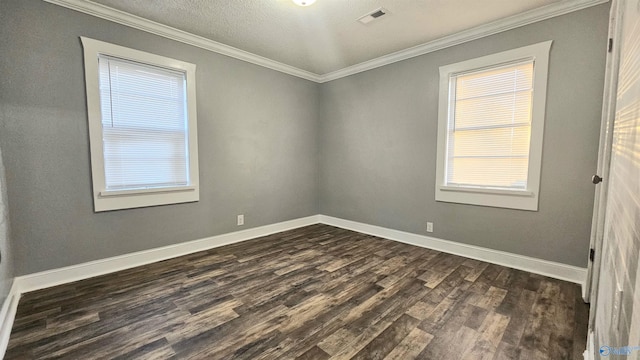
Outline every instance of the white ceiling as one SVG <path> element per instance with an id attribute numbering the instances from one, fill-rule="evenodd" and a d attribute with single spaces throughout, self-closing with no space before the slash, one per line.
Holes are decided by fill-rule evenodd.
<path id="1" fill-rule="evenodd" d="M 487 23 L 565 0 L 346 0 L 319 0 L 311 6 L 300 7 L 288 0 L 94 0 L 94 2 L 169 26 L 319 75 L 325 74 L 391 53 L 408 48 Z M 357 18 L 382 6 L 390 13 L 367 25 L 357 22 Z"/>

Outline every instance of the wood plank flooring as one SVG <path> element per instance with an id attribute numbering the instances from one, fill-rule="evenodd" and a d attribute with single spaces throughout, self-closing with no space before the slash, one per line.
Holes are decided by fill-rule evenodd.
<path id="1" fill-rule="evenodd" d="M 412 246 L 329 226 L 318 224 L 91 279 L 25 294 L 21 299 L 6 355 L 8 359 L 275 359 L 582 359 L 587 329 L 588 306 L 583 303 L 577 285 L 525 272 Z"/>

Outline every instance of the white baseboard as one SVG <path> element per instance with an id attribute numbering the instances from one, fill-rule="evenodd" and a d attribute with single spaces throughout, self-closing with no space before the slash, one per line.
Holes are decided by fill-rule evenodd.
<path id="1" fill-rule="evenodd" d="M 328 216 L 320 215 L 320 222 L 325 224 L 376 236 L 409 244 L 457 255 L 534 273 L 583 285 L 586 277 L 586 268 L 582 268 L 521 255 L 465 244 L 382 227 Z"/>
<path id="2" fill-rule="evenodd" d="M 205 250 L 248 240 L 272 234 L 318 223 L 320 219 L 318 215 L 306 217 L 239 231 L 205 238 L 177 244 L 123 255 L 79 264 L 17 277 L 15 280 L 19 293 L 23 293 L 94 277 L 181 256 Z"/>
<path id="3" fill-rule="evenodd" d="M 4 358 L 5 353 L 7 349 L 8 344 L 17 309 L 20 297 L 17 284 L 14 279 L 10 290 L 4 302 L 0 311 L 0 358 Z"/>

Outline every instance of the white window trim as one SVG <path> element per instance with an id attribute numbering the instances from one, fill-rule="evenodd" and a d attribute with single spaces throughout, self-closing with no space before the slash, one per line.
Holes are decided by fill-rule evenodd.
<path id="1" fill-rule="evenodd" d="M 440 67 L 440 82 L 437 145 L 437 155 L 435 197 L 437 201 L 507 208 L 534 211 L 538 211 L 539 190 L 541 169 L 543 137 L 546 103 L 547 83 L 549 56 L 552 40 L 536 44 L 494 54 Z M 490 189 L 474 187 L 445 186 L 449 105 L 450 74 L 495 66 L 526 59 L 534 59 L 534 87 L 532 103 L 532 120 L 527 188 L 523 190 Z"/>
<path id="2" fill-rule="evenodd" d="M 95 212 L 199 201 L 199 183 L 197 129 L 196 96 L 195 75 L 196 65 L 189 63 L 88 38 L 81 36 L 84 52 L 84 60 L 89 129 L 94 208 Z M 116 57 L 175 70 L 183 71 L 186 75 L 186 92 L 188 121 L 189 173 L 190 183 L 186 186 L 115 191 L 106 191 L 102 134 L 102 125 L 99 86 L 99 73 L 98 58 L 100 54 Z"/>

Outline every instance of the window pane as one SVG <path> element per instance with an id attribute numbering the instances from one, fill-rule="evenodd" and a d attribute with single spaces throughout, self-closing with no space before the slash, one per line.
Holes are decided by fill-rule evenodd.
<path id="1" fill-rule="evenodd" d="M 110 128 L 103 129 L 106 187 L 111 190 L 132 188 L 188 185 L 186 153 L 184 141 L 184 134 L 180 132 L 138 130 Z"/>
<path id="2" fill-rule="evenodd" d="M 184 186 L 189 184 L 187 143 L 188 139 L 186 108 L 185 77 L 183 73 L 153 66 L 102 56 L 100 56 L 100 84 L 106 190 L 119 190 L 150 187 Z"/>
<path id="3" fill-rule="evenodd" d="M 455 130 L 459 129 L 489 126 L 495 126 L 517 124 L 529 124 L 531 116 L 531 106 L 532 90 L 528 90 L 515 93 L 508 93 L 479 98 L 472 98 L 460 101 L 456 101 L 455 116 Z"/>
<path id="4" fill-rule="evenodd" d="M 526 189 L 528 162 L 528 158 L 455 158 L 450 160 L 450 168 L 451 172 L 448 177 L 448 184 L 458 186 L 464 185 L 482 187 Z"/>
<path id="5" fill-rule="evenodd" d="M 514 91 L 525 90 L 531 90 L 533 83 L 533 61 L 529 61 L 524 63 L 507 66 L 503 66 L 493 69 L 488 69 L 457 75 L 456 100 L 462 100 L 475 97 L 485 96 L 503 92 L 513 93 Z"/>
<path id="6" fill-rule="evenodd" d="M 447 185 L 518 189 L 525 189 L 527 185 L 529 149 L 531 133 L 531 108 L 533 92 L 533 61 L 454 75 L 451 79 L 451 85 L 456 87 L 450 114 L 447 153 Z"/>
<path id="7" fill-rule="evenodd" d="M 453 138 L 450 140 L 453 145 L 453 151 L 449 152 L 451 157 L 528 157 L 529 152 L 530 130 L 530 126 L 513 127 L 472 130 L 452 132 Z"/>

